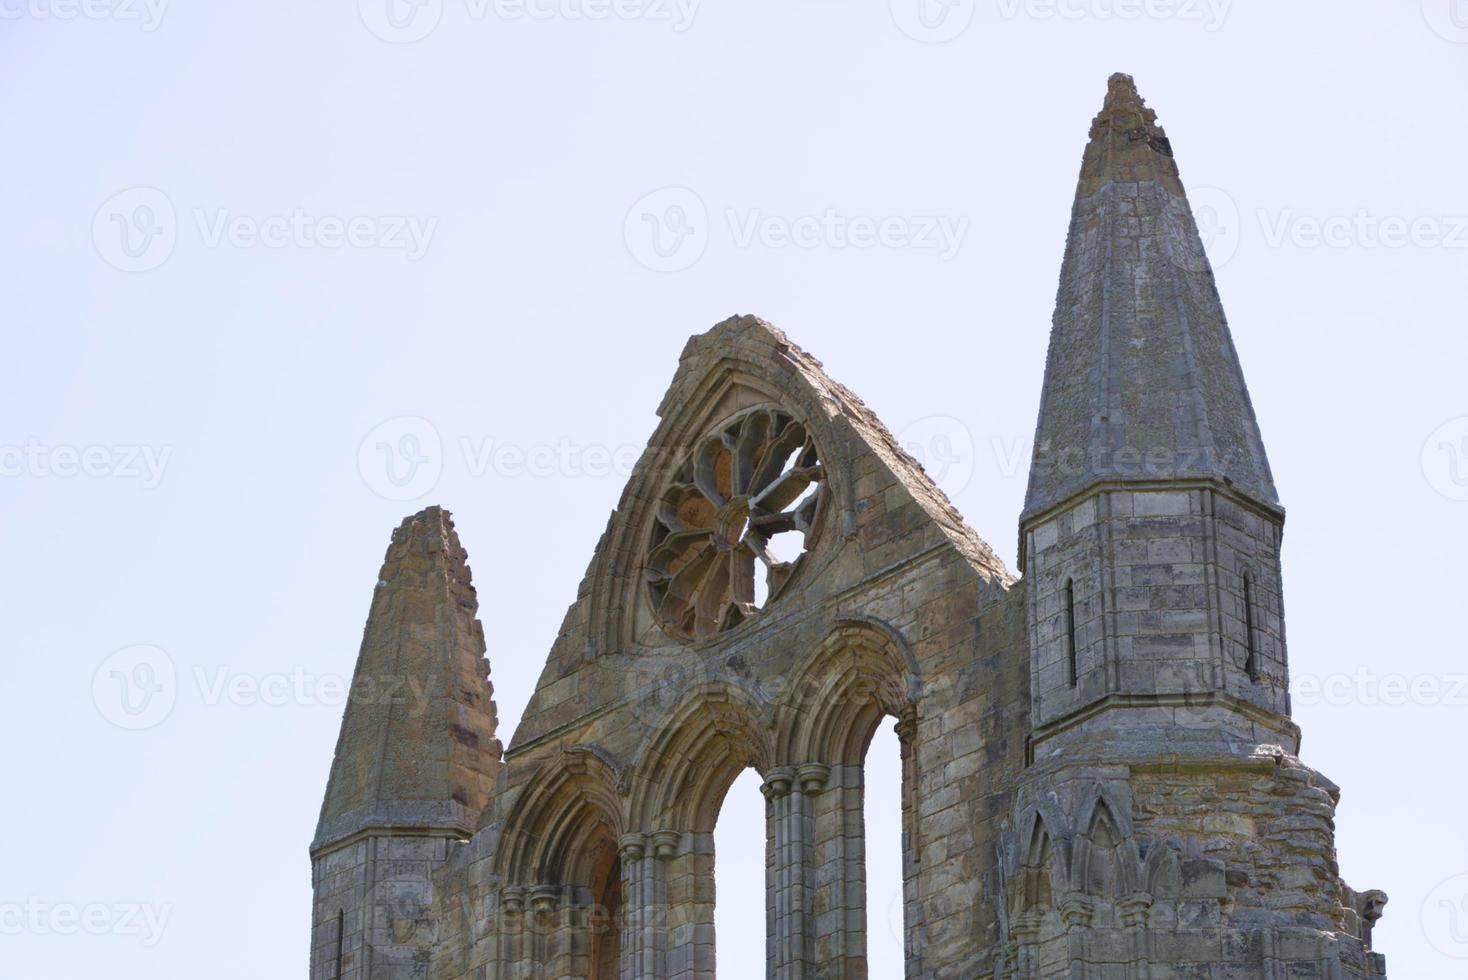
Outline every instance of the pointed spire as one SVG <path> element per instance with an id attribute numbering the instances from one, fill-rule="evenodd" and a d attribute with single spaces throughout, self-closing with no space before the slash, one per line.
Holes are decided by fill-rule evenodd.
<path id="1" fill-rule="evenodd" d="M 1083 160 L 1060 279 L 1023 522 L 1097 483 L 1115 481 L 1217 479 L 1275 509 L 1279 506 L 1263 444 L 1209 264 L 1167 138 L 1127 74 L 1112 75 L 1104 105 L 1093 122 Z"/>
<path id="2" fill-rule="evenodd" d="M 433 506 L 405 520 L 393 535 L 376 586 L 312 851 L 372 829 L 466 836 L 473 832 L 489 799 L 502 757 L 481 624 L 476 619 L 477 601 L 466 559 L 448 512 Z"/>

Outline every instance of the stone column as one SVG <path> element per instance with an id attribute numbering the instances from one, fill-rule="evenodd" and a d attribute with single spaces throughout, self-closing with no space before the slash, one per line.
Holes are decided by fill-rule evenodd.
<path id="1" fill-rule="evenodd" d="M 523 960 L 524 952 L 522 945 L 524 930 L 525 889 L 519 886 L 507 886 L 501 891 L 500 900 L 499 928 L 497 938 L 498 946 L 499 976 L 505 980 L 519 980 L 524 974 Z"/>
<path id="2" fill-rule="evenodd" d="M 1032 909 L 1027 909 L 1017 915 L 1010 925 L 1009 931 L 1014 950 L 1015 971 L 1014 976 L 1017 980 L 1029 980 L 1038 976 L 1037 957 L 1037 946 L 1042 924 L 1042 914 Z"/>
<path id="3" fill-rule="evenodd" d="M 621 969 L 623 980 L 665 980 L 667 973 L 668 900 L 665 864 L 677 855 L 682 835 L 676 831 L 658 831 L 650 834 L 626 833 L 619 839 L 623 891 L 623 921 L 621 945 Z"/>
<path id="4" fill-rule="evenodd" d="M 528 895 L 530 905 L 528 946 L 532 949 L 530 961 L 537 970 L 544 969 L 558 952 L 558 916 L 560 908 L 560 889 L 556 886 L 543 884 L 530 887 Z"/>
<path id="5" fill-rule="evenodd" d="M 622 901 L 622 921 L 620 946 L 621 964 L 621 977 L 625 980 L 641 980 L 652 975 L 650 962 L 644 947 L 646 934 L 645 921 L 648 915 L 644 890 L 646 866 L 647 837 L 640 833 L 627 833 L 619 839 L 623 896 Z"/>
<path id="6" fill-rule="evenodd" d="M 1130 936 L 1132 963 L 1129 972 L 1131 980 L 1150 980 L 1151 972 L 1149 964 L 1152 958 L 1147 927 L 1148 919 L 1153 900 L 1150 894 L 1138 891 L 1117 903 L 1118 920 Z"/>
<path id="7" fill-rule="evenodd" d="M 774 839 L 774 861 L 770 885 L 775 895 L 775 930 L 770 939 L 774 946 L 774 973 L 781 980 L 805 980 L 814 959 L 812 936 L 813 917 L 811 876 L 812 814 L 810 797 L 824 789 L 831 767 L 817 763 L 808 763 L 797 767 L 775 767 L 769 771 L 762 789 L 773 810 Z"/>

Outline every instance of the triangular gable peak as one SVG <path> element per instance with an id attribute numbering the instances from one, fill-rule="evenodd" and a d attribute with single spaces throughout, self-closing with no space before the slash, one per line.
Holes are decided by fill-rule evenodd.
<path id="1" fill-rule="evenodd" d="M 956 554 L 982 581 L 1001 589 L 1013 580 L 999 559 L 963 520 L 949 500 L 860 399 L 826 375 L 819 361 L 789 341 L 778 328 L 752 315 L 732 318 L 689 340 L 658 413 L 661 421 L 634 469 L 562 628 L 513 746 L 512 753 L 630 693 L 620 681 L 627 670 L 642 671 L 649 657 L 660 660 L 659 672 L 694 649 L 709 663 L 718 652 L 759 646 L 762 637 L 797 620 L 834 615 L 844 595 L 870 577 L 938 548 Z"/>

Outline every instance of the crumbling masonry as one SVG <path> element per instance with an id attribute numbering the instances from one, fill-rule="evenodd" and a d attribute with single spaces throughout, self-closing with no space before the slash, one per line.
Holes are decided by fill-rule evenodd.
<path id="1" fill-rule="evenodd" d="M 447 513 L 434 506 L 410 518 L 394 533 L 373 599 L 315 842 L 311 980 L 519 980 L 525 978 L 684 980 L 714 977 L 714 827 L 725 791 L 747 766 L 761 773 L 767 804 L 767 977 L 866 978 L 862 803 L 864 754 L 881 719 L 895 719 L 901 751 L 906 978 L 990 978 L 1366 978 L 1386 975 L 1370 936 L 1386 896 L 1349 889 L 1338 874 L 1332 828 L 1338 788 L 1298 760 L 1299 731 L 1290 719 L 1279 553 L 1284 518 L 1232 340 L 1168 141 L 1126 75 L 1115 75 L 1086 147 L 1060 280 L 1027 499 L 1019 524 L 1022 579 L 1009 572 L 866 407 L 772 325 L 735 317 L 690 340 L 659 412 L 660 422 L 600 542 L 511 746 L 502 753 L 470 570 Z M 376 696 L 409 677 L 429 699 Z"/>

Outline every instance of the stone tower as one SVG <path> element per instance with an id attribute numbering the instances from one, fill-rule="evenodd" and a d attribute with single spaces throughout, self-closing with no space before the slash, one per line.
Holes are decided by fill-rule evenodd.
<path id="1" fill-rule="evenodd" d="M 477 603 L 464 553 L 447 512 L 434 506 L 406 520 L 394 533 L 376 585 L 311 855 L 315 896 L 311 978 L 404 980 L 422 975 L 434 933 L 431 872 L 446 860 L 449 843 L 471 837 L 488 805 L 501 760 L 483 632 L 476 618 Z"/>
<path id="2" fill-rule="evenodd" d="M 1018 781 L 1011 835 L 1007 957 L 1019 975 L 1141 976 L 1142 964 L 1249 969 L 1260 977 L 1375 975 L 1381 963 L 1339 933 L 1359 931 L 1379 914 L 1384 896 L 1357 897 L 1339 882 L 1332 845 L 1336 786 L 1298 762 L 1299 731 L 1290 719 L 1279 557 L 1284 520 L 1238 358 L 1168 139 L 1126 75 L 1114 75 L 1084 154 L 1057 298 L 1026 503 L 1020 525 L 1031 671 L 1030 765 Z"/>
<path id="3" fill-rule="evenodd" d="M 750 767 L 762 775 L 766 820 L 766 975 L 773 980 L 867 978 L 866 847 L 901 851 L 905 976 L 911 980 L 1158 980 L 1179 977 L 1358 980 L 1386 975 L 1370 935 L 1386 896 L 1347 888 L 1336 867 L 1333 820 L 1339 789 L 1301 763 L 1288 700 L 1279 554 L 1283 517 L 1237 356 L 1167 139 L 1126 75 L 1114 76 L 1084 155 L 1057 300 L 1028 493 L 1020 524 L 1022 579 L 1011 574 L 864 404 L 772 325 L 750 316 L 728 319 L 687 343 L 652 435 L 602 536 L 503 762 L 468 569 L 446 513 L 429 508 L 397 530 L 377 587 L 316 839 L 312 980 L 713 980 L 716 942 L 714 825 L 735 777 Z M 901 839 L 869 842 L 863 826 L 864 761 L 882 720 L 896 722 L 903 774 Z"/>

